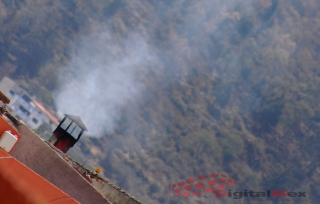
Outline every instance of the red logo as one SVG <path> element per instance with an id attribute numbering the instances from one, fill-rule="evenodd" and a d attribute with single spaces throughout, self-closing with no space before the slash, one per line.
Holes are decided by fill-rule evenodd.
<path id="1" fill-rule="evenodd" d="M 173 194 L 174 195 L 187 197 L 192 196 L 199 196 L 203 193 L 208 194 L 214 194 L 216 197 L 221 198 L 227 196 L 228 191 L 227 193 L 226 189 L 232 187 L 236 184 L 236 181 L 229 176 L 225 174 L 212 174 L 208 175 L 201 175 L 195 178 L 190 178 L 184 181 L 178 182 L 179 183 L 169 185 L 169 189 L 172 195 Z"/>

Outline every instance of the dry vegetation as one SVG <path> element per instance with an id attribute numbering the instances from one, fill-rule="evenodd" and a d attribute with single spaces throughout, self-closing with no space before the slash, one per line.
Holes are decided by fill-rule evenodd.
<path id="1" fill-rule="evenodd" d="M 309 198 L 314 201 L 320 200 L 319 177 L 319 153 L 320 108 L 319 103 L 320 71 L 319 64 L 320 38 L 320 3 L 315 0 L 300 1 L 296 0 L 281 1 L 277 0 L 243 1 L 199 1 L 181 0 L 159 1 L 133 0 L 84 1 L 64 0 L 58 1 L 36 0 L 1 0 L 0 5 L 0 75 L 11 77 L 26 84 L 28 89 L 49 107 L 55 108 L 52 93 L 59 85 L 56 74 L 60 68 L 68 64 L 76 51 L 79 36 L 99 34 L 99 26 L 105 25 L 120 41 L 135 33 L 141 35 L 161 60 L 161 65 L 149 64 L 138 68 L 139 80 L 147 86 L 143 99 L 124 108 L 122 116 L 115 131 L 100 138 L 85 138 L 81 143 L 80 160 L 93 155 L 95 162 L 102 166 L 106 177 L 145 203 L 185 203 L 190 202 L 170 195 L 167 186 L 171 183 L 205 173 L 226 173 L 236 179 L 240 190 L 245 188 L 266 189 L 270 188 L 300 190 L 306 191 Z M 119 58 L 126 53 L 125 46 L 116 44 L 112 48 Z M 192 203 L 206 203 L 211 200 L 205 197 Z"/>

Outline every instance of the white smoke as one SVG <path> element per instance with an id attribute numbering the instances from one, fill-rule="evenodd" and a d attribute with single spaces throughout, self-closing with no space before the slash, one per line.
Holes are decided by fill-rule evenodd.
<path id="1" fill-rule="evenodd" d="M 112 132 L 121 116 L 121 110 L 131 102 L 138 100 L 144 89 L 144 85 L 138 80 L 138 70 L 143 68 L 143 65 L 153 57 L 151 53 L 143 39 L 136 35 L 132 35 L 129 39 L 118 41 L 107 31 L 103 31 L 96 35 L 88 36 L 81 39 L 78 48 L 68 66 L 59 71 L 60 89 L 56 91 L 56 104 L 60 113 L 80 116 L 89 130 L 88 135 L 96 137 L 101 137 L 104 133 L 108 133 Z"/>

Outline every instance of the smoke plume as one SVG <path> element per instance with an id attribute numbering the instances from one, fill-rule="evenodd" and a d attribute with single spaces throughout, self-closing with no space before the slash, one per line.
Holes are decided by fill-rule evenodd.
<path id="1" fill-rule="evenodd" d="M 138 79 L 138 70 L 152 57 L 151 53 L 143 39 L 135 35 L 121 41 L 116 41 L 115 36 L 106 30 L 95 35 L 80 38 L 81 42 L 78 47 L 68 66 L 62 69 L 59 76 L 61 87 L 56 93 L 56 104 L 60 113 L 77 115 L 81 117 L 88 129 L 89 136 L 99 137 L 106 133 L 112 132 L 121 116 L 121 112 L 122 108 L 139 99 L 144 90 L 144 86 Z"/>

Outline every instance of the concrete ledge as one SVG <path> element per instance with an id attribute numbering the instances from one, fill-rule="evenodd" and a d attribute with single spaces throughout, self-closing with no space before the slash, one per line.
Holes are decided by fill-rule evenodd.
<path id="1" fill-rule="evenodd" d="M 24 124 L 22 123 L 16 126 L 21 135 L 21 139 L 12 152 L 11 155 L 56 186 L 66 193 L 80 202 L 86 204 L 112 204 L 104 197 L 89 183 L 78 173 L 63 159 L 50 147 L 38 136 Z"/>

